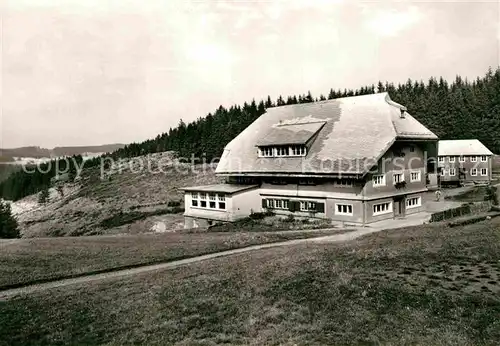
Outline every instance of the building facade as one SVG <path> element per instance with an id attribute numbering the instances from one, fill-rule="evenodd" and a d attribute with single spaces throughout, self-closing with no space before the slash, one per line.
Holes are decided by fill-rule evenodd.
<path id="1" fill-rule="evenodd" d="M 492 174 L 492 161 L 493 153 L 488 149 L 477 139 L 471 140 L 442 140 L 438 142 L 438 163 L 441 185 L 451 184 L 462 185 L 468 183 L 490 183 Z"/>
<path id="2" fill-rule="evenodd" d="M 252 212 L 273 211 L 276 215 L 313 218 L 322 218 L 359 224 L 363 224 L 389 218 L 400 217 L 421 211 L 423 207 L 423 193 L 427 191 L 426 180 L 429 167 L 427 157 L 437 157 L 437 137 L 414 118 L 406 112 L 406 108 L 392 101 L 387 93 L 382 93 L 303 104 L 271 108 L 227 145 L 216 170 L 218 175 L 226 178 L 227 182 L 216 187 L 186 187 L 186 225 L 191 226 L 191 220 L 199 219 L 229 221 L 248 216 Z M 228 187 L 252 187 L 235 193 L 231 199 L 242 193 L 239 204 L 226 204 L 224 213 L 208 208 L 208 212 L 201 212 L 192 204 L 190 192 L 218 193 L 214 189 L 222 190 Z"/>

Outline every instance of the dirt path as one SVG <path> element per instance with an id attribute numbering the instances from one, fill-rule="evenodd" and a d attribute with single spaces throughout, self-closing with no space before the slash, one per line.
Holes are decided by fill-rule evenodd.
<path id="1" fill-rule="evenodd" d="M 168 269 L 225 256 L 236 255 L 242 253 L 275 247 L 296 245 L 299 244 L 321 242 L 342 242 L 352 240 L 367 234 L 378 232 L 383 228 L 371 228 L 358 228 L 351 232 L 305 239 L 298 239 L 281 242 L 257 245 L 215 253 L 174 261 L 152 265 L 148 265 L 131 269 L 119 270 L 112 272 L 91 275 L 74 278 L 51 281 L 46 283 L 30 285 L 19 288 L 5 290 L 0 292 L 0 301 L 9 299 L 19 295 L 23 295 L 54 288 L 85 283 L 89 282 L 121 277 L 158 270 Z"/>

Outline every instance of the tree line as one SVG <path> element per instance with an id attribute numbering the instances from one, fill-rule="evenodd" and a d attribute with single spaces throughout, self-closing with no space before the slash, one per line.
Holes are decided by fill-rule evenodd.
<path id="1" fill-rule="evenodd" d="M 326 94 L 315 97 L 309 92 L 304 94 L 284 97 L 281 95 L 274 100 L 269 96 L 263 100 L 246 102 L 242 105 L 233 105 L 228 108 L 221 106 L 213 112 L 188 124 L 181 120 L 178 125 L 152 139 L 137 143 L 132 143 L 110 154 L 114 159 L 131 157 L 165 151 L 175 151 L 180 157 L 204 157 L 208 161 L 220 157 L 226 144 L 264 113 L 267 108 L 361 95 L 387 91 L 393 100 L 407 107 L 408 112 L 442 139 L 464 139 L 477 138 L 495 153 L 500 153 L 500 68 L 494 71 L 490 68 L 484 76 L 470 81 L 457 75 L 453 82 L 448 82 L 441 77 L 437 78 L 433 77 L 425 82 L 408 80 L 404 83 L 397 84 L 380 82 L 376 85 L 363 86 L 357 89 L 330 90 Z M 51 171 L 45 175 L 28 174 L 21 171 L 13 174 L 6 180 L 0 184 L 0 196 L 15 200 L 41 190 L 48 185 L 55 172 Z M 100 165 L 98 158 L 86 162 L 85 167 Z"/>

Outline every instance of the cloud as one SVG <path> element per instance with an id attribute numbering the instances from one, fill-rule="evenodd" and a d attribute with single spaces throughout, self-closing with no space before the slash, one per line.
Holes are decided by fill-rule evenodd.
<path id="1" fill-rule="evenodd" d="M 400 11 L 393 9 L 377 9 L 373 10 L 366 6 L 363 10 L 364 14 L 369 18 L 365 23 L 367 28 L 378 36 L 387 37 L 392 37 L 396 36 L 401 32 L 419 22 L 422 18 L 421 12 L 414 6 L 413 6 L 404 11 Z"/>

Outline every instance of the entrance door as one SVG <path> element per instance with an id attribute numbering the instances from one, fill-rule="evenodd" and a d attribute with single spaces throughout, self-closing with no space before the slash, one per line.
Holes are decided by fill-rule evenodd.
<path id="1" fill-rule="evenodd" d="M 405 212 L 405 203 L 404 205 L 405 200 L 404 197 L 395 197 L 394 200 L 394 215 L 395 217 L 404 216 Z"/>

